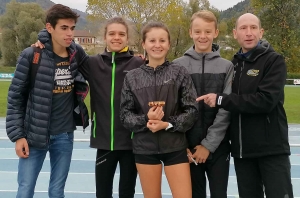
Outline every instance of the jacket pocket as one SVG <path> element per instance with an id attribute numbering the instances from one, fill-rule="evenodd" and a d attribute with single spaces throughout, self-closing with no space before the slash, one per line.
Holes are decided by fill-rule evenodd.
<path id="1" fill-rule="evenodd" d="M 265 121 L 265 137 L 267 142 L 269 142 L 269 137 L 270 123 L 270 119 L 268 115 L 267 114 Z"/>

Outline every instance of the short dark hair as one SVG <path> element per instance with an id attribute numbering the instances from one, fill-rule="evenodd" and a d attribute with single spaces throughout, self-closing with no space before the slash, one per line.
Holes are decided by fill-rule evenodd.
<path id="1" fill-rule="evenodd" d="M 124 25 L 126 29 L 127 36 L 128 38 L 128 33 L 129 29 L 128 24 L 124 18 L 120 17 L 115 17 L 108 19 L 106 22 L 104 30 L 104 36 L 106 36 L 107 32 L 107 27 L 112 24 L 119 24 Z"/>
<path id="2" fill-rule="evenodd" d="M 77 14 L 77 13 L 67 6 L 60 4 L 56 4 L 50 8 L 46 13 L 46 23 L 50 23 L 54 29 L 59 19 L 74 19 L 75 23 L 77 23 L 78 18 L 81 16 Z"/>
<path id="3" fill-rule="evenodd" d="M 169 42 L 171 42 L 170 39 L 170 34 L 168 29 L 167 26 L 160 22 L 150 22 L 148 23 L 143 27 L 142 32 L 142 41 L 145 42 L 146 38 L 146 34 L 153 28 L 159 28 L 165 30 L 168 34 L 168 38 Z"/>

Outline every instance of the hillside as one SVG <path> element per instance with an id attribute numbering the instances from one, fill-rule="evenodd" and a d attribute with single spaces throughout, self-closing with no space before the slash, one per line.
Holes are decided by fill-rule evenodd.
<path id="1" fill-rule="evenodd" d="M 37 3 L 45 10 L 49 9 L 49 8 L 55 4 L 50 0 L 16 0 L 17 2 L 28 3 L 32 2 Z M 72 9 L 80 15 L 80 17 L 77 24 L 77 29 L 84 29 L 85 25 L 86 27 L 87 22 L 86 18 L 87 14 L 76 9 Z M 10 2 L 12 0 L 0 0 L 0 15 L 1 15 L 5 13 L 6 4 Z"/>
<path id="2" fill-rule="evenodd" d="M 243 13 L 247 12 L 251 12 L 252 11 L 251 7 L 251 3 L 250 0 L 245 0 L 241 2 L 240 2 L 234 6 L 230 8 L 226 9 L 228 10 L 221 11 L 220 16 L 220 20 L 234 18 L 242 14 Z"/>

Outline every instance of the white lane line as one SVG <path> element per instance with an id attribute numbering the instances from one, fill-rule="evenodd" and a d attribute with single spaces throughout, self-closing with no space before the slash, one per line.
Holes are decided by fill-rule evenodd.
<path id="1" fill-rule="evenodd" d="M 87 150 L 92 151 L 96 153 L 96 149 L 87 147 L 86 149 L 78 149 L 74 148 L 73 151 L 86 151 Z M 0 150 L 15 150 L 15 148 L 0 148 Z"/>
<path id="2" fill-rule="evenodd" d="M 74 142 L 90 142 L 90 139 L 74 139 Z M 9 138 L 7 137 L 0 137 L 0 140 L 9 140 Z"/>
<path id="3" fill-rule="evenodd" d="M 94 162 L 96 160 L 94 159 L 72 159 L 72 161 L 90 161 Z M 19 160 L 19 158 L 0 158 L 0 160 Z M 49 158 L 45 158 L 45 161 L 50 161 L 50 159 Z"/>
<path id="4" fill-rule="evenodd" d="M 81 194 L 95 194 L 95 192 L 81 191 L 65 191 L 67 190 L 63 191 L 66 193 Z M 14 193 L 18 191 L 16 190 L 0 190 L 0 192 L 14 192 Z M 170 193 L 160 193 L 164 196 L 172 196 L 172 194 Z M 48 193 L 48 191 L 35 191 L 35 193 Z M 141 192 L 135 192 L 135 195 L 143 195 L 143 193 Z M 238 195 L 227 195 L 228 198 L 228 196 L 233 197 L 238 197 Z M 118 195 L 118 192 L 113 192 L 113 194 Z M 293 197 L 296 198 L 300 198 L 300 197 Z M 206 194 L 209 196 L 210 196 L 210 194 Z"/>
<path id="5" fill-rule="evenodd" d="M 69 172 L 69 175 L 93 175 L 96 173 L 81 173 L 73 172 Z M 18 172 L 16 171 L 0 171 L 0 174 L 18 174 Z M 40 174 L 49 174 L 50 176 L 50 172 L 40 172 Z M 293 180 L 300 180 L 300 178 L 290 178 Z M 229 176 L 229 178 L 236 178 L 236 177 L 234 174 L 233 176 Z M 115 173 L 116 176 L 120 176 L 120 173 Z M 164 177 L 166 177 L 166 175 L 164 174 L 161 175 Z"/>

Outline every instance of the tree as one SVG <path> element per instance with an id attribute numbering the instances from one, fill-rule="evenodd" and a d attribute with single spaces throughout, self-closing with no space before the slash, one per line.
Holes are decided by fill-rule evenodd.
<path id="1" fill-rule="evenodd" d="M 0 28 L 3 30 L 2 35 L 2 41 L 1 46 L 4 65 L 15 65 L 17 58 L 22 50 L 29 46 L 36 41 L 38 32 L 45 26 L 45 14 L 42 8 L 38 4 L 34 3 L 17 3 L 16 1 L 12 1 L 6 5 L 6 11 L 4 15 L 0 17 Z"/>
<path id="2" fill-rule="evenodd" d="M 152 21 L 159 21 L 165 23 L 169 28 L 171 36 L 171 43 L 172 47 L 169 54 L 169 57 L 173 58 L 177 57 L 182 54 L 182 49 L 185 48 L 182 38 L 184 37 L 188 37 L 188 30 L 186 18 L 184 10 L 185 3 L 181 0 L 112 0 L 88 0 L 87 12 L 91 15 L 87 16 L 89 20 L 97 20 L 101 21 L 115 16 L 122 16 L 129 21 L 130 26 L 132 26 L 132 33 L 129 37 L 134 38 L 134 45 L 140 53 L 142 52 L 141 45 L 141 32 L 142 28 L 147 22 Z"/>
<path id="3" fill-rule="evenodd" d="M 255 12 L 260 18 L 262 22 L 262 25 L 265 30 L 265 37 L 272 45 L 276 51 L 282 54 L 285 58 L 288 68 L 288 72 L 300 72 L 300 51 L 299 47 L 300 40 L 299 35 L 300 19 L 299 15 L 300 11 L 299 3 L 300 5 L 300 0 L 291 0 L 287 1 L 277 0 L 251 0 L 252 5 L 254 8 Z"/>

